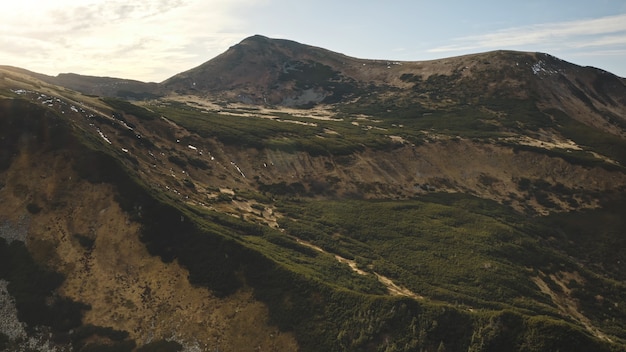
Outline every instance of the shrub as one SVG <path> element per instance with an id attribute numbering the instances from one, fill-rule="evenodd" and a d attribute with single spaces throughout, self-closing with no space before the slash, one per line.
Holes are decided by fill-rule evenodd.
<path id="1" fill-rule="evenodd" d="M 151 342 L 140 347 L 135 351 L 140 352 L 178 352 L 183 350 L 183 346 L 177 342 L 173 341 L 158 340 L 158 341 Z"/>
<path id="2" fill-rule="evenodd" d="M 174 164 L 182 168 L 186 167 L 187 163 L 186 161 L 179 157 L 175 155 L 170 155 L 169 157 L 168 155 L 168 160 Z"/>
<path id="3" fill-rule="evenodd" d="M 38 214 L 42 209 L 40 206 L 35 203 L 29 203 L 26 207 L 29 213 L 33 214 Z"/>

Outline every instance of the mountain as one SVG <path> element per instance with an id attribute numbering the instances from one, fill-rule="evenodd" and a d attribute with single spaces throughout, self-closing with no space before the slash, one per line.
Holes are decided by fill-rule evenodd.
<path id="1" fill-rule="evenodd" d="M 368 61 L 355 59 L 323 49 L 285 40 L 277 40 L 257 35 L 246 39 L 215 58 L 195 68 L 171 77 L 162 83 L 166 89 L 179 92 L 218 93 L 226 98 L 257 104 L 303 105 L 311 103 L 328 102 L 337 102 L 352 90 L 358 88 L 357 81 L 348 74 L 355 68 Z"/>
<path id="2" fill-rule="evenodd" d="M 498 99 L 500 105 L 503 100 L 536 99 L 537 105 L 560 109 L 583 122 L 618 133 L 624 129 L 626 86 L 624 79 L 598 69 L 574 65 L 545 54 L 501 51 L 422 62 L 405 62 L 358 59 L 290 41 L 271 39 L 257 35 L 244 40 L 217 57 L 195 68 L 172 77 L 161 84 L 166 90 L 186 94 L 219 96 L 228 100 L 254 104 L 310 107 L 317 104 L 358 103 L 349 105 L 370 105 L 379 109 L 390 99 L 394 109 L 417 109 L 416 103 L 425 110 L 469 104 L 480 105 L 491 104 L 484 99 Z M 362 106 L 363 113 L 371 110 L 371 106 Z M 611 126 L 617 123 L 622 126 Z"/>
<path id="3" fill-rule="evenodd" d="M 6 66 L 0 66 L 2 69 L 19 73 L 26 74 L 47 83 L 71 89 L 87 95 L 92 95 L 104 97 L 113 97 L 134 100 L 139 100 L 159 97 L 159 87 L 157 83 L 146 83 L 141 81 L 109 77 L 88 76 L 72 73 L 65 73 L 55 76 L 51 76 L 37 73 L 16 67 Z"/>
<path id="4" fill-rule="evenodd" d="M 46 80 L 47 82 L 87 94 L 108 97 L 114 97 L 132 100 L 139 100 L 159 97 L 159 86 L 155 83 L 149 83 L 133 80 L 106 77 L 88 76 L 69 73 L 64 73 Z"/>
<path id="5" fill-rule="evenodd" d="M 253 36 L 206 63 L 144 90 L 139 82 L 133 96 L 120 96 L 117 89 L 90 90 L 125 80 L 69 75 L 52 77 L 3 66 L 0 73 L 0 350 L 103 351 L 259 351 L 626 351 L 626 246 L 624 212 L 626 201 L 626 81 L 600 69 L 577 66 L 546 54 L 500 51 L 422 62 L 393 62 L 358 59 L 290 41 Z"/>

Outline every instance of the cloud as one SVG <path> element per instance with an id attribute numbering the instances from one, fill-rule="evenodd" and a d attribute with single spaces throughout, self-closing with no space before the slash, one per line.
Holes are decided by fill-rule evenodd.
<path id="1" fill-rule="evenodd" d="M 480 50 L 528 47 L 548 47 L 565 49 L 570 48 L 582 48 L 626 45 L 626 14 L 591 19 L 534 25 L 504 29 L 491 33 L 462 37 L 453 39 L 454 44 L 435 47 L 426 51 L 433 53 L 439 53 Z"/>
<path id="2" fill-rule="evenodd" d="M 163 80 L 174 74 L 199 64 L 220 53 L 238 40 L 243 39 L 245 24 L 234 13 L 239 7 L 255 4 L 254 0 L 158 0 L 135 2 L 124 0 L 60 0 L 53 2 L 23 0 L 2 6 L 0 14 L 0 64 L 8 64 L 54 75 L 61 72 L 117 76 L 145 80 Z"/>

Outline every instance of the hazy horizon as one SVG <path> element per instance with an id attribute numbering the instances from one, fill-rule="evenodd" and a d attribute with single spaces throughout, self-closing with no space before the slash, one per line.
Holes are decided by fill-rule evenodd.
<path id="1" fill-rule="evenodd" d="M 0 64 L 16 66 L 44 74 L 74 73 L 158 82 L 208 61 L 247 37 L 258 34 L 273 38 L 288 39 L 360 58 L 411 61 L 428 60 L 495 50 L 541 51 L 580 65 L 597 67 L 626 78 L 626 2 L 611 0 L 590 2 L 572 1 L 565 6 L 557 1 L 484 1 L 479 4 L 461 1 L 418 1 L 366 2 L 349 0 L 344 2 L 316 1 L 289 2 L 284 0 L 213 0 L 209 1 L 161 0 L 130 3 L 120 0 L 64 0 L 53 2 L 24 0 L 2 5 L 0 32 Z"/>

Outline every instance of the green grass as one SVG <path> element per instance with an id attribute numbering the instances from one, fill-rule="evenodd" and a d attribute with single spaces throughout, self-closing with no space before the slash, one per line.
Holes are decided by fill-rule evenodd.
<path id="1" fill-rule="evenodd" d="M 546 112 L 551 115 L 559 126 L 564 136 L 570 139 L 589 150 L 593 151 L 606 156 L 620 163 L 623 168 L 626 164 L 626 140 L 617 136 L 596 129 L 570 118 L 559 110 L 553 109 Z"/>
<path id="2" fill-rule="evenodd" d="M 459 200 L 450 205 L 420 200 L 408 201 L 314 201 L 299 203 L 284 202 L 278 210 L 295 219 L 284 218 L 280 225 L 294 236 L 311 241 L 331 252 L 354 258 L 373 265 L 375 270 L 394 279 L 418 293 L 439 300 L 463 302 L 470 305 L 510 304 L 520 295 L 535 299 L 538 303 L 538 309 L 544 309 L 545 297 L 537 293 L 536 286 L 528 279 L 531 273 L 519 271 L 519 266 L 533 266 L 545 260 L 546 253 L 541 251 L 536 240 L 508 223 L 509 219 L 498 213 L 504 211 L 491 204 L 495 210 L 476 210 L 472 204 L 479 200 Z"/>
<path id="3" fill-rule="evenodd" d="M 150 107 L 167 118 L 204 137 L 213 137 L 226 144 L 261 149 L 265 148 L 290 152 L 298 152 L 303 151 L 315 156 L 320 155 L 348 155 L 366 148 L 381 149 L 390 149 L 397 146 L 383 131 L 375 129 L 369 130 L 353 126 L 349 121 L 322 121 L 309 118 L 295 117 L 287 115 L 281 119 L 301 122 L 311 124 L 307 125 L 278 121 L 266 118 L 225 115 L 213 112 L 201 111 L 179 103 L 169 103 L 164 105 Z M 337 134 L 327 133 L 326 129 L 334 130 Z"/>
<path id="4" fill-rule="evenodd" d="M 132 115 L 142 120 L 150 121 L 161 117 L 156 113 L 144 108 L 137 105 L 131 103 L 125 100 L 113 98 L 102 98 L 101 100 L 114 109 L 118 111 Z"/>

